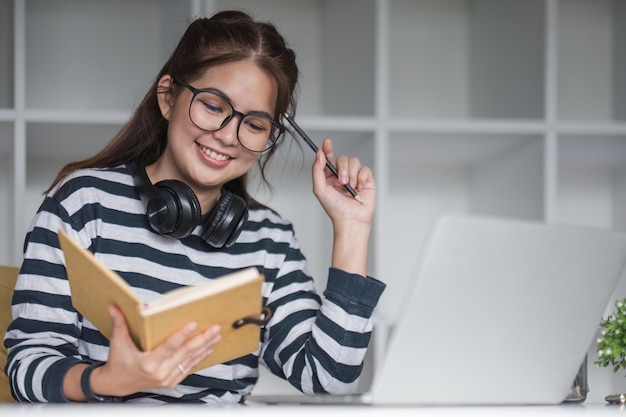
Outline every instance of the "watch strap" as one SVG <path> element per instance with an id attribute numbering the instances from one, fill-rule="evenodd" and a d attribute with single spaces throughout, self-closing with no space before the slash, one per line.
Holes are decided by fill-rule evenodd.
<path id="1" fill-rule="evenodd" d="M 88 365 L 83 371 L 81 375 L 80 382 L 80 387 L 88 402 L 118 402 L 122 399 L 120 397 L 106 396 L 102 396 L 95 394 L 92 390 L 90 380 L 91 375 L 94 370 L 99 367 L 104 365 L 104 362 L 96 362 Z"/>

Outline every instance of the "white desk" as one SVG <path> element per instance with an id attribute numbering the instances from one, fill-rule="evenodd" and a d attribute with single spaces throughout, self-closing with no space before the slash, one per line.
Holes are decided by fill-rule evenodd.
<path id="1" fill-rule="evenodd" d="M 441 417 L 464 416 L 507 416 L 517 417 L 569 416 L 583 414 L 587 416 L 626 415 L 626 407 L 617 405 L 594 404 L 547 406 L 484 407 L 392 407 L 370 406 L 294 405 L 275 405 L 253 404 L 246 406 L 224 406 L 218 407 L 199 405 L 156 405 L 152 406 L 123 404 L 70 404 L 66 405 L 48 404 L 0 404 L 0 416 L 9 416 L 83 417 L 149 415 L 150 417 L 199 416 L 205 417 L 214 415 L 235 416 L 305 417 L 312 416 L 318 417 L 345 416 L 356 414 L 360 416 L 416 416 Z"/>

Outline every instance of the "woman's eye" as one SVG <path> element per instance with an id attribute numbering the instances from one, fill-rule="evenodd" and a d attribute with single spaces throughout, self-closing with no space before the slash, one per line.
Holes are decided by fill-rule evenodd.
<path id="1" fill-rule="evenodd" d="M 253 123 L 250 123 L 249 126 L 251 129 L 260 131 L 263 130 L 264 130 L 262 126 L 259 126 Z"/>
<path id="2" fill-rule="evenodd" d="M 207 92 L 201 92 L 195 97 L 195 101 L 201 104 L 202 109 L 206 112 L 211 114 L 220 115 L 225 113 L 229 107 L 227 103 L 220 97 L 218 95 Z"/>
<path id="3" fill-rule="evenodd" d="M 218 105 L 211 102 L 208 102 L 204 101 L 203 103 L 203 107 L 208 111 L 212 112 L 213 113 L 221 113 L 222 111 L 221 107 Z"/>
<path id="4" fill-rule="evenodd" d="M 261 118 L 254 118 L 249 116 L 245 119 L 245 123 L 248 128 L 253 131 L 258 132 L 263 132 L 268 130 L 269 128 L 270 122 Z"/>

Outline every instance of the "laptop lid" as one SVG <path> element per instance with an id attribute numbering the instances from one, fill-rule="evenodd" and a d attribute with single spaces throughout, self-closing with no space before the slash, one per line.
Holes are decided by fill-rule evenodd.
<path id="1" fill-rule="evenodd" d="M 444 215 L 435 222 L 424 247 L 401 315 L 387 347 L 383 363 L 378 365 L 371 390 L 372 402 L 380 404 L 555 404 L 562 402 L 569 392 L 576 374 L 593 339 L 612 292 L 624 270 L 626 262 L 626 233 L 587 228 L 549 225 L 527 221 L 462 215 Z"/>

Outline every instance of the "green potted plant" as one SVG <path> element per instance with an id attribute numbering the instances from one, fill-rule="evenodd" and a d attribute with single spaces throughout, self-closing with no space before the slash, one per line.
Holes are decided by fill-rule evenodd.
<path id="1" fill-rule="evenodd" d="M 617 372 L 621 368 L 626 368 L 626 298 L 616 301 L 614 312 L 606 319 L 601 321 L 600 325 L 602 329 L 602 333 L 597 342 L 597 348 L 598 358 L 595 362 L 596 365 L 603 367 L 613 366 L 613 372 Z M 607 402 L 615 404 L 626 404 L 626 396 L 623 392 L 622 394 L 612 394 L 605 397 Z"/>
<path id="2" fill-rule="evenodd" d="M 601 321 L 600 325 L 602 329 L 602 333 L 598 340 L 597 350 L 598 358 L 595 363 L 599 366 L 604 367 L 612 366 L 615 373 L 621 368 L 626 368 L 626 299 L 616 301 L 614 313 L 606 319 Z"/>

